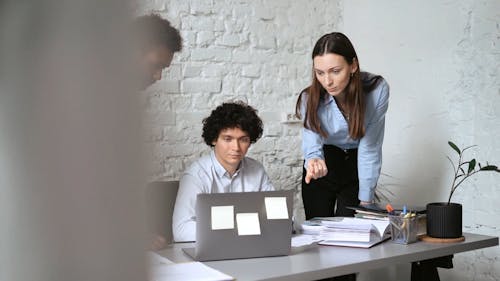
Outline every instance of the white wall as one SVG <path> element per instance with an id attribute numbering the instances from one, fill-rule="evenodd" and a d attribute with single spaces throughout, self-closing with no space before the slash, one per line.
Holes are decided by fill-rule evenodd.
<path id="1" fill-rule="evenodd" d="M 383 74 L 391 85 L 391 96 L 384 147 L 384 171 L 395 177 L 393 189 L 397 201 L 419 203 L 447 200 L 448 189 L 451 184 L 452 170 L 446 156 L 454 158 L 456 154 L 447 146 L 447 141 L 451 140 L 461 147 L 478 144 L 469 155 L 482 162 L 500 163 L 500 149 L 498 145 L 500 110 L 500 52 L 499 41 L 500 1 L 359 1 L 343 1 L 343 20 L 341 29 L 348 34 L 357 47 L 362 65 L 366 69 Z M 463 204 L 464 212 L 464 231 L 499 236 L 500 220 L 495 219 L 500 213 L 497 207 L 500 198 L 499 175 L 491 173 L 474 176 L 463 184 L 453 197 L 453 201 Z M 455 270 L 441 270 L 442 280 L 500 280 L 500 271 L 498 264 L 499 249 L 497 247 L 455 255 Z"/>
<path id="2" fill-rule="evenodd" d="M 168 18 L 179 28 L 185 41 L 184 48 L 163 80 L 154 85 L 143 94 L 150 118 L 148 143 L 151 147 L 152 179 L 177 179 L 192 160 L 209 150 L 201 141 L 201 121 L 215 106 L 228 99 L 243 98 L 259 110 L 265 124 L 265 136 L 250 150 L 249 155 L 263 162 L 276 186 L 284 189 L 299 188 L 301 171 L 300 126 L 280 123 L 282 113 L 293 112 L 296 94 L 310 82 L 310 53 L 314 43 L 322 34 L 336 30 L 345 32 L 354 43 L 363 69 L 384 75 L 391 86 L 390 108 L 387 116 L 383 171 L 387 176 L 382 176 L 381 183 L 395 194 L 394 201 L 423 205 L 428 202 L 446 200 L 452 172 L 445 155 L 455 156 L 447 144 L 450 139 L 461 147 L 476 144 L 480 146 L 469 154 L 484 162 L 500 163 L 500 147 L 496 146 L 500 131 L 499 50 L 499 1 L 362 1 L 358 0 L 342 1 L 254 1 L 248 0 L 190 1 L 145 0 L 136 6 L 137 15 L 154 11 Z M 496 207 L 500 199 L 497 174 L 484 174 L 467 181 L 453 198 L 464 205 L 464 231 L 498 236 L 500 220 L 494 220 L 500 213 Z M 455 269 L 441 271 L 442 280 L 500 280 L 498 263 L 499 249 L 495 248 L 455 255 Z M 408 268 L 392 268 L 382 272 L 362 274 L 360 279 L 399 279 L 408 273 Z M 297 194 L 297 215 L 301 215 L 300 193 Z"/>

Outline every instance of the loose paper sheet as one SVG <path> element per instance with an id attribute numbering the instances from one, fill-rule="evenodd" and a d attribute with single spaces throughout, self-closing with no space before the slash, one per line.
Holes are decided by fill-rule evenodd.
<path id="1" fill-rule="evenodd" d="M 211 219 L 212 225 L 211 223 L 212 230 L 230 229 L 234 229 L 234 206 L 212 206 L 211 209 Z"/>
<path id="2" fill-rule="evenodd" d="M 265 197 L 265 205 L 266 209 L 267 219 L 288 219 L 288 211 L 287 206 L 286 197 Z"/>
<path id="3" fill-rule="evenodd" d="M 173 262 L 166 258 L 154 252 L 150 251 L 147 252 L 147 253 L 149 265 L 152 266 L 157 266 L 173 264 Z"/>
<path id="4" fill-rule="evenodd" d="M 162 266 L 158 266 L 151 269 L 149 281 L 158 281 L 181 280 L 211 281 L 236 280 L 230 276 L 212 268 L 200 262 L 187 262 L 185 263 L 179 263 L 166 265 Z"/>
<path id="5" fill-rule="evenodd" d="M 236 216 L 238 235 L 260 235 L 261 233 L 260 228 L 260 224 L 259 220 L 258 213 L 237 213 Z"/>
<path id="6" fill-rule="evenodd" d="M 296 235 L 292 237 L 291 242 L 291 246 L 294 247 L 299 247 L 312 244 L 317 242 L 321 241 L 321 238 L 317 235 L 299 234 L 301 235 Z"/>

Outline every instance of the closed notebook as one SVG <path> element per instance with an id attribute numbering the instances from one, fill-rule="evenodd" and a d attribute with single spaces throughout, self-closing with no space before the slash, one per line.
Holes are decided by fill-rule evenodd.
<path id="1" fill-rule="evenodd" d="M 387 216 L 388 212 L 387 213 L 386 207 L 387 203 L 371 203 L 373 204 L 354 206 L 350 206 L 346 207 L 346 208 L 354 210 L 358 212 L 363 213 L 369 214 L 369 213 Z M 424 206 L 406 206 L 406 210 L 409 212 L 420 214 L 425 214 L 426 212 L 426 207 Z M 392 204 L 391 202 L 391 205 L 396 212 L 401 211 L 403 210 L 404 206 L 403 204 Z"/>

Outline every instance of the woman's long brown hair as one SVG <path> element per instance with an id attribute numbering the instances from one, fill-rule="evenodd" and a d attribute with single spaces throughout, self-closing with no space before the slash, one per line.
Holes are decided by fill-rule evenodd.
<path id="1" fill-rule="evenodd" d="M 312 54 L 312 60 L 317 56 L 331 53 L 343 56 L 347 63 L 351 65 L 355 62 L 359 63 L 357 69 L 351 77 L 349 83 L 346 88 L 346 107 L 349 132 L 349 136 L 353 139 L 361 139 L 365 134 L 364 120 L 365 116 L 365 93 L 371 91 L 376 84 L 380 76 L 374 77 L 368 81 L 361 81 L 359 62 L 357 55 L 351 42 L 344 34 L 337 32 L 333 32 L 322 36 L 315 44 Z M 326 133 L 321 127 L 320 121 L 317 113 L 320 103 L 329 95 L 317 79 L 313 68 L 311 85 L 302 91 L 307 93 L 307 103 L 306 112 L 304 120 L 304 127 L 318 133 L 323 137 L 327 137 Z M 296 109 L 297 116 L 301 116 L 300 108 L 302 96 L 302 92 L 297 100 Z"/>

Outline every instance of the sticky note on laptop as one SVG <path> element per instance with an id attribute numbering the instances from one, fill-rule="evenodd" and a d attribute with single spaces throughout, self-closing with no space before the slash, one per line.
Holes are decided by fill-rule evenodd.
<path id="1" fill-rule="evenodd" d="M 238 235 L 259 235 L 261 234 L 259 217 L 258 218 L 258 213 L 237 213 L 236 216 Z"/>
<path id="2" fill-rule="evenodd" d="M 234 206 L 212 206 L 211 209 L 211 226 L 212 230 L 233 229 L 234 229 Z"/>
<path id="3" fill-rule="evenodd" d="M 265 205 L 267 217 L 267 219 L 288 219 L 288 210 L 287 206 L 286 197 L 265 197 Z"/>

